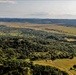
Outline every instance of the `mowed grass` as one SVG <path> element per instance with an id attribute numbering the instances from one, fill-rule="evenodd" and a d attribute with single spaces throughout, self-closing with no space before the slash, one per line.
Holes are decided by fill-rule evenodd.
<path id="1" fill-rule="evenodd" d="M 28 28 L 38 30 L 42 30 L 43 31 L 55 33 L 64 34 L 76 35 L 76 27 L 69 27 L 63 26 L 56 24 L 36 24 L 26 23 L 12 22 L 0 22 L 0 25 L 4 25 L 8 27 L 21 28 Z"/>
<path id="2" fill-rule="evenodd" d="M 50 60 L 45 61 L 47 60 L 39 60 L 33 61 L 35 65 L 36 64 L 43 65 L 47 65 L 55 67 L 61 69 L 59 70 L 65 71 L 70 75 L 76 75 L 76 71 L 74 70 L 69 70 L 72 66 L 76 64 L 76 57 L 73 59 L 58 59 L 54 61 Z"/>

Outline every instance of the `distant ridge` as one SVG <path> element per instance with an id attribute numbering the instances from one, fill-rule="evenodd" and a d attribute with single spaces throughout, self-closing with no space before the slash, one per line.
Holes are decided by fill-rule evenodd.
<path id="1" fill-rule="evenodd" d="M 0 18 L 0 22 L 19 22 L 30 23 L 43 24 L 57 24 L 69 26 L 73 26 L 76 27 L 76 19 L 40 19 L 28 18 Z"/>

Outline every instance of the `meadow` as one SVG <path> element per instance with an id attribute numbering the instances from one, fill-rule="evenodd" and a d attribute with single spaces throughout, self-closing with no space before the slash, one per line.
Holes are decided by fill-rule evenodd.
<path id="1" fill-rule="evenodd" d="M 58 68 L 63 71 L 65 71 L 70 75 L 76 75 L 76 71 L 74 70 L 70 70 L 71 67 L 75 64 L 76 64 L 76 57 L 72 59 L 57 59 L 53 61 L 51 60 L 46 60 L 48 61 L 44 60 L 38 60 L 34 61 L 33 60 L 34 64 L 44 65 L 48 65 Z"/>
<path id="2" fill-rule="evenodd" d="M 74 35 L 76 35 L 76 28 L 74 27 L 67 26 L 63 26 L 56 24 L 37 24 L 25 23 L 21 23 L 17 22 L 19 23 L 15 22 L 14 23 L 12 22 L 0 22 L 0 25 L 4 25 L 8 27 L 21 28 L 28 28 L 38 30 L 49 32 L 61 34 Z"/>

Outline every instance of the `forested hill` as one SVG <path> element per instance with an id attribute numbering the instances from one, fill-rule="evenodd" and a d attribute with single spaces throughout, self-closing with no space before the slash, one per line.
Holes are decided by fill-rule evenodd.
<path id="1" fill-rule="evenodd" d="M 23 19 L 25 18 L 0 18 L 0 22 L 21 22 L 30 23 L 43 24 L 56 24 L 68 26 L 72 26 L 76 27 L 76 19 L 37 19 L 27 18 Z"/>

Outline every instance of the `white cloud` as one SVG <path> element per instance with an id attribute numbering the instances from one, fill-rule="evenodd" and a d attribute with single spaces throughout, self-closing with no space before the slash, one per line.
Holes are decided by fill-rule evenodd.
<path id="1" fill-rule="evenodd" d="M 16 4 L 16 1 L 14 0 L 0 0 L 0 3 L 7 3 L 12 4 Z"/>

